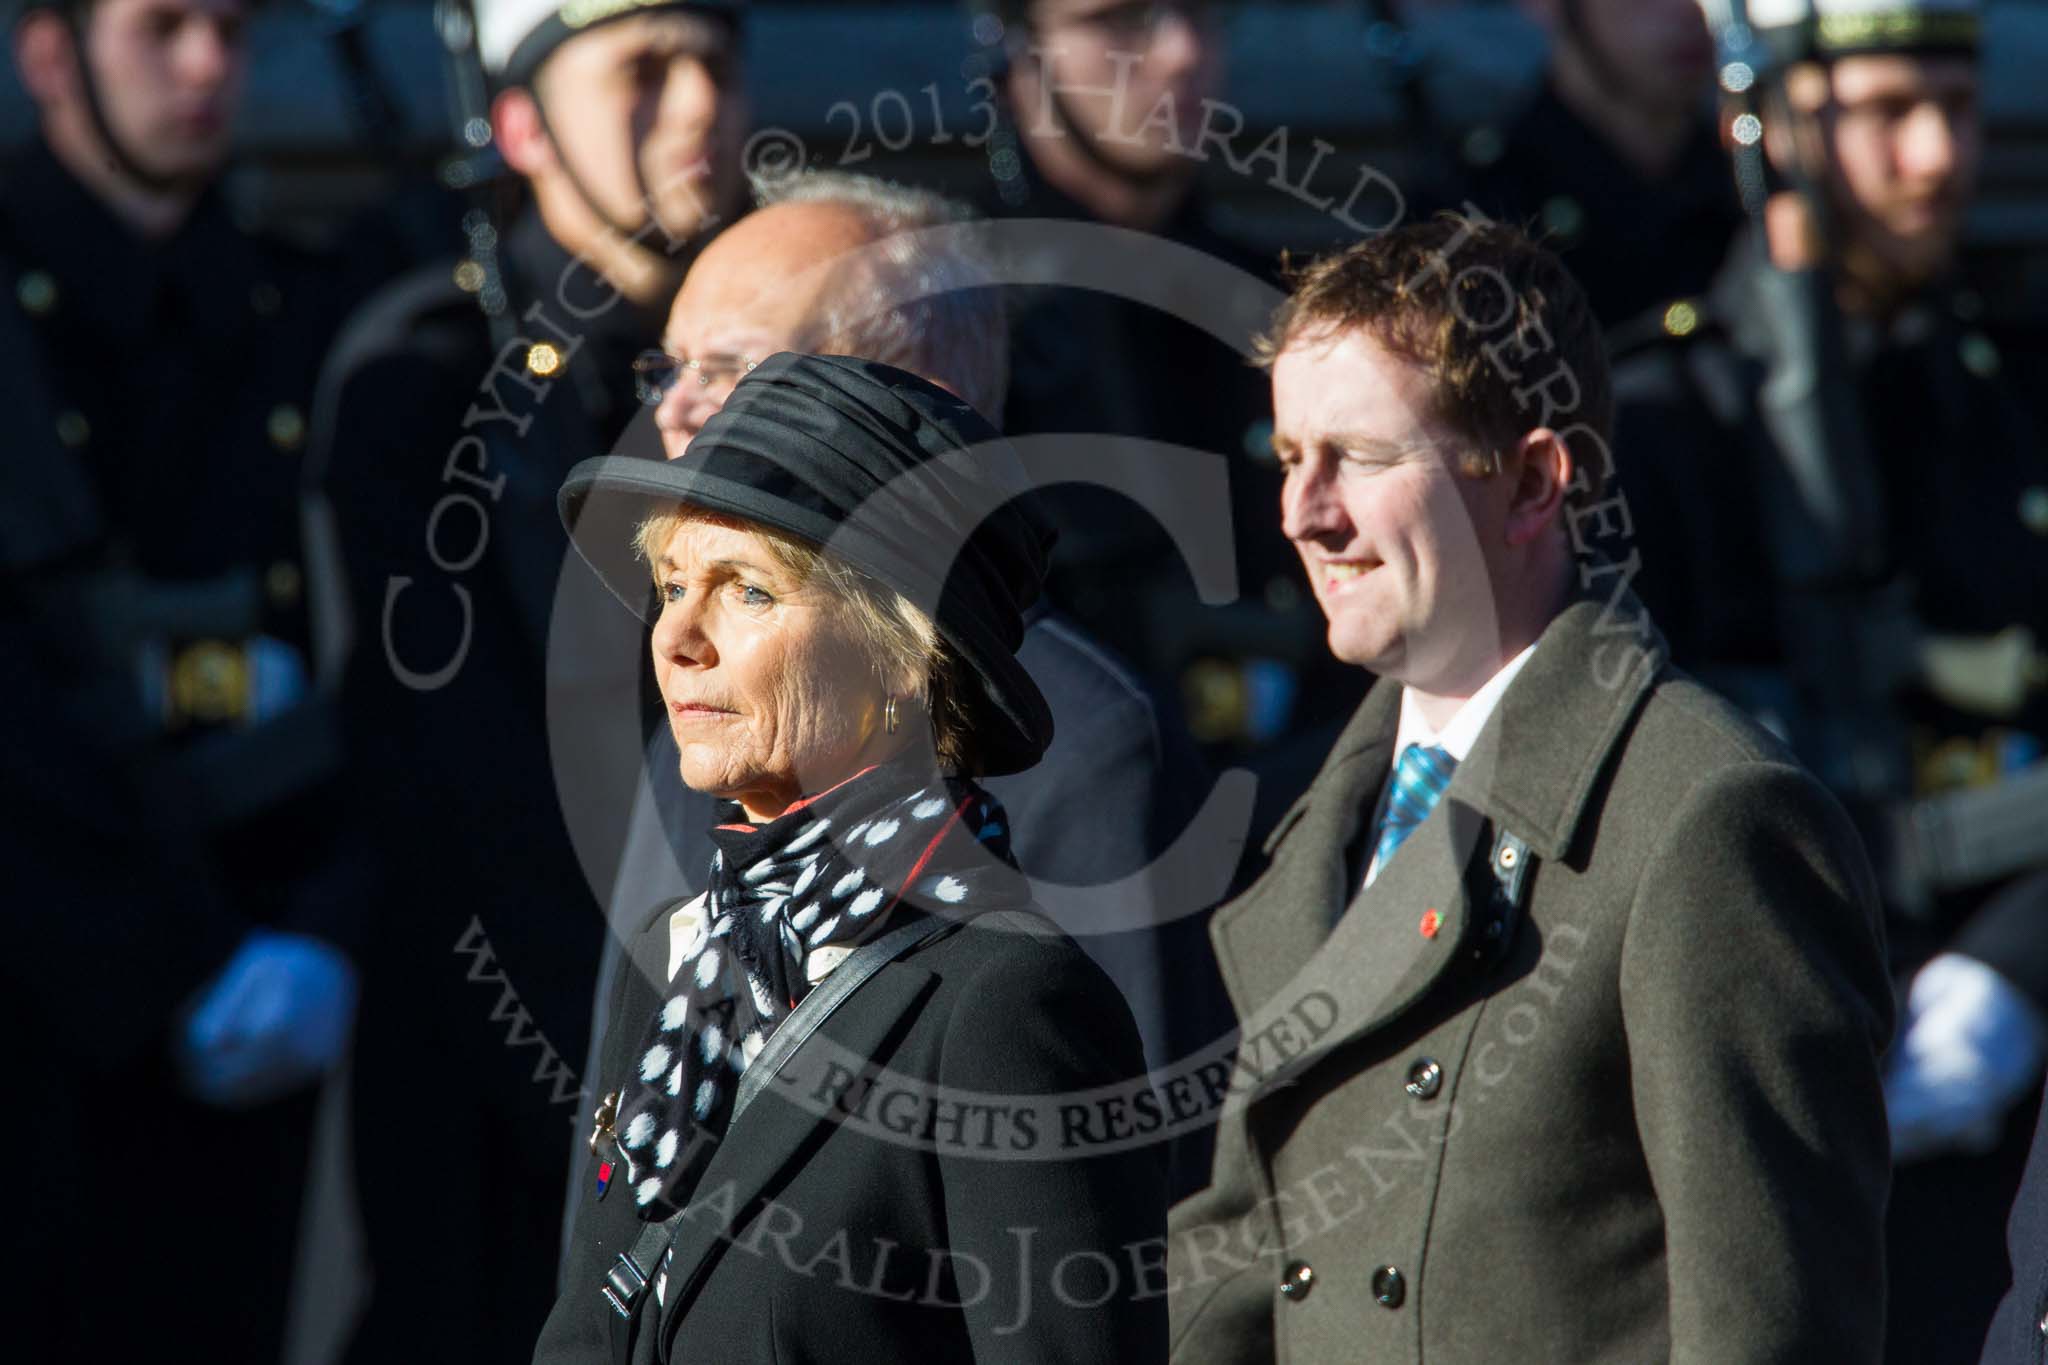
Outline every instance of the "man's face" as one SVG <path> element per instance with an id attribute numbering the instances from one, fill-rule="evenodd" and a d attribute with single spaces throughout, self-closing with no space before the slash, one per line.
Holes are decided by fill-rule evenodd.
<path id="1" fill-rule="evenodd" d="M 1470 453 L 1468 443 L 1430 411 L 1428 375 L 1362 330 L 1313 330 L 1289 343 L 1274 364 L 1275 448 L 1283 466 L 1282 527 L 1301 555 L 1316 597 L 1328 620 L 1328 644 L 1337 658 L 1425 690 L 1449 691 L 1481 661 L 1496 658 L 1500 632 L 1486 546 L 1502 544 L 1510 481 L 1461 475 L 1454 466 Z"/>
<path id="2" fill-rule="evenodd" d="M 1585 37 L 1596 48 L 1601 70 L 1625 86 L 1610 93 L 1618 101 L 1643 108 L 1688 110 L 1700 104 L 1715 71 L 1713 42 L 1697 0 L 1580 0 L 1579 11 Z M 1531 0 L 1526 6 L 1557 40 L 1566 40 L 1562 0 Z"/>
<path id="3" fill-rule="evenodd" d="M 1831 99 L 1823 116 L 1832 154 L 1832 189 L 1848 248 L 1859 249 L 1895 281 L 1912 288 L 1945 271 L 1954 255 L 1981 159 L 1982 135 L 1978 104 L 1979 80 L 1975 63 L 1963 57 L 1931 58 L 1874 55 L 1839 58 L 1831 67 Z"/>
<path id="4" fill-rule="evenodd" d="M 804 349 L 824 302 L 842 273 L 835 263 L 843 254 L 867 245 L 872 238 L 864 218 L 838 204 L 796 202 L 757 210 L 715 238 L 693 262 L 672 306 L 662 348 L 673 358 L 695 360 L 700 368 L 683 370 L 656 410 L 655 420 L 668 458 L 676 458 L 729 395 L 749 362 L 756 363 L 779 351 Z"/>
<path id="5" fill-rule="evenodd" d="M 1084 138 L 1110 163 L 1140 175 L 1156 172 L 1192 151 L 1202 123 L 1202 100 L 1217 90 L 1221 68 L 1221 41 L 1207 0 L 1043 0 L 1032 9 L 1031 45 L 1040 53 L 1039 75 Z M 1036 132 L 1045 121 L 1040 108 L 1018 109 L 1019 120 Z"/>
<path id="6" fill-rule="evenodd" d="M 124 153 L 150 174 L 172 180 L 205 181 L 217 173 L 225 161 L 246 72 L 243 0 L 99 0 L 86 12 L 85 55 L 105 119 Z"/>
<path id="7" fill-rule="evenodd" d="M 730 31 L 723 25 L 700 15 L 666 12 L 616 19 L 566 41 L 546 60 L 533 83 L 561 159 L 607 220 L 621 228 L 636 229 L 652 220 L 671 239 L 680 242 L 697 235 L 736 196 L 741 174 L 740 149 L 746 118 Z"/>

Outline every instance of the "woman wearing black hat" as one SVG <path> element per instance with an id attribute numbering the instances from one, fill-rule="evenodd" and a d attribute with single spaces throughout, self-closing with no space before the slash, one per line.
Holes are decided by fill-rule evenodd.
<path id="1" fill-rule="evenodd" d="M 1031 766 L 1051 739 L 1050 716 L 1014 653 L 1044 565 L 1034 528 L 1006 503 L 1022 486 L 996 433 L 964 403 L 912 375 L 872 362 L 784 354 L 759 365 L 677 463 L 613 457 L 579 465 L 561 495 L 577 546 L 618 593 L 652 620 L 654 667 L 686 784 L 733 801 L 703 897 L 655 913 L 611 1002 L 613 1050 L 591 1092 L 604 1091 L 569 1276 L 540 1342 L 536 1361 L 992 1359 L 1125 1362 L 1164 1358 L 1164 1161 L 1131 1115 L 1145 1067 L 1125 1005 L 1083 953 L 1032 911 L 1002 809 L 973 779 Z"/>

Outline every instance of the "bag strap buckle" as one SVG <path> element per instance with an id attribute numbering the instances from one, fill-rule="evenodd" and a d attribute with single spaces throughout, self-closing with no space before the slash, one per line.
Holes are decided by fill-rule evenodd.
<path id="1" fill-rule="evenodd" d="M 600 1292 L 619 1317 L 630 1321 L 646 1297 L 653 1270 L 658 1268 L 675 1232 L 673 1218 L 646 1225 L 632 1248 L 618 1256 L 606 1275 Z"/>

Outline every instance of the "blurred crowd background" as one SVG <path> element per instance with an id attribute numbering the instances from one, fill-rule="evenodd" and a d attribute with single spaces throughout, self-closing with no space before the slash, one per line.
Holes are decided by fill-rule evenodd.
<path id="1" fill-rule="evenodd" d="M 563 562 L 559 534 L 527 542 L 542 583 L 475 608 L 476 659 L 423 717 L 356 684 L 384 667 L 369 599 L 412 562 L 454 466 L 478 489 L 509 470 L 458 450 L 461 410 L 513 334 L 478 319 L 520 314 L 520 273 L 569 263 L 491 122 L 497 71 L 467 4 L 418 0 L 267 0 L 221 53 L 248 66 L 225 165 L 191 178 L 200 208 L 148 234 L 149 176 L 120 211 L 49 155 L 25 70 L 56 70 L 37 13 L 89 31 L 95 7 L 10 8 L 18 64 L 0 82 L 0 422 L 9 433 L 0 505 L 9 925 L 8 1016 L 25 1089 L 5 1147 L 22 1320 L 50 1323 L 39 1359 L 105 1359 L 48 1304 L 130 1278 L 159 1287 L 165 1315 L 136 1329 L 158 1343 L 179 1311 L 205 1324 L 210 1360 L 521 1360 L 552 1295 L 566 1171 L 594 1098 L 579 1089 L 611 893 L 604 855 L 567 846 L 547 736 L 544 648 L 520 633 Z M 1588 285 L 1622 371 L 1621 487 L 1634 496 L 1645 593 L 1683 663 L 1768 717 L 1806 664 L 1743 633 L 1783 584 L 1748 522 L 1701 511 L 1718 493 L 1657 471 L 1659 450 L 1700 447 L 1695 476 L 1740 441 L 1741 421 L 1670 398 L 1671 376 L 1745 328 L 1729 289 L 1747 229 L 1714 98 L 1713 46 L 1690 0 L 1337 0 L 756 3 L 710 77 L 751 168 L 848 170 L 941 191 L 991 216 L 1107 222 L 1178 242 L 1278 288 L 1283 267 L 1399 219 L 1472 204 L 1540 234 Z M 2048 587 L 2048 4 L 1989 3 L 1980 53 L 1983 153 L 1956 247 L 1908 291 L 1940 302 L 1931 329 L 1900 339 L 1901 308 L 1882 308 L 1850 355 L 1867 423 L 1940 476 L 1895 484 L 1871 581 L 1906 565 L 1920 625 L 1953 646 L 1915 653 L 1914 678 L 1827 693 L 1853 718 L 1795 734 L 1806 757 L 1860 812 L 1889 878 L 1895 816 L 1939 831 L 1953 863 L 1889 880 L 1905 1026 L 1930 1017 L 1922 1069 L 1896 1072 L 1891 1334 L 1897 1362 L 1972 1361 L 2006 1277 L 2001 1235 L 2034 1125 L 2048 1022 L 2048 889 L 2024 828 L 1970 865 L 1971 837 L 2030 808 L 1927 804 L 2039 780 Z M 1265 381 L 1235 348 L 1158 311 L 1078 289 L 1015 290 L 1007 431 L 1143 436 L 1225 455 L 1237 528 L 1238 601 L 1204 604 L 1158 531 L 1101 498 L 1062 508 L 1051 603 L 1121 657 L 1194 771 L 1253 773 L 1242 875 L 1369 682 L 1327 660 L 1319 614 L 1278 532 Z M 1018 126 L 1014 52 L 1035 25 L 1146 58 L 1139 75 L 1227 108 L 1229 154 L 1125 154 L 1062 170 Z M 548 528 L 560 469 L 615 442 L 650 397 L 636 352 L 664 349 L 665 301 L 639 299 L 592 331 L 587 370 L 519 335 L 517 383 L 582 382 L 581 423 L 540 427 L 561 467 L 533 481 Z M 1147 1045 L 1227 1029 L 1199 972 L 1167 982 Z M 462 1332 L 418 1358 L 439 1302 L 491 1303 L 499 1339 Z M 107 117 L 57 83 L 40 96 L 84 128 Z M 518 553 L 518 511 L 492 512 L 493 558 Z M 1849 631 L 1845 672 L 1883 671 L 1868 637 Z M 98 105 L 120 105 L 127 76 L 101 68 Z M 94 0 L 172 14 L 198 0 Z M 1922 977 L 1945 954 L 1978 966 Z"/>

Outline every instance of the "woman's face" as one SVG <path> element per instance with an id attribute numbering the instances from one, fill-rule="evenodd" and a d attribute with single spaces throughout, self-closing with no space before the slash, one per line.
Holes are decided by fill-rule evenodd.
<path id="1" fill-rule="evenodd" d="M 888 691 L 845 623 L 846 612 L 832 592 L 783 568 L 768 541 L 740 524 L 691 516 L 679 524 L 653 563 L 663 607 L 651 638 L 655 675 L 679 751 L 681 778 L 690 788 L 740 802 L 752 821 L 772 820 L 797 798 L 825 790 L 901 748 L 901 737 L 886 735 L 881 721 Z"/>

